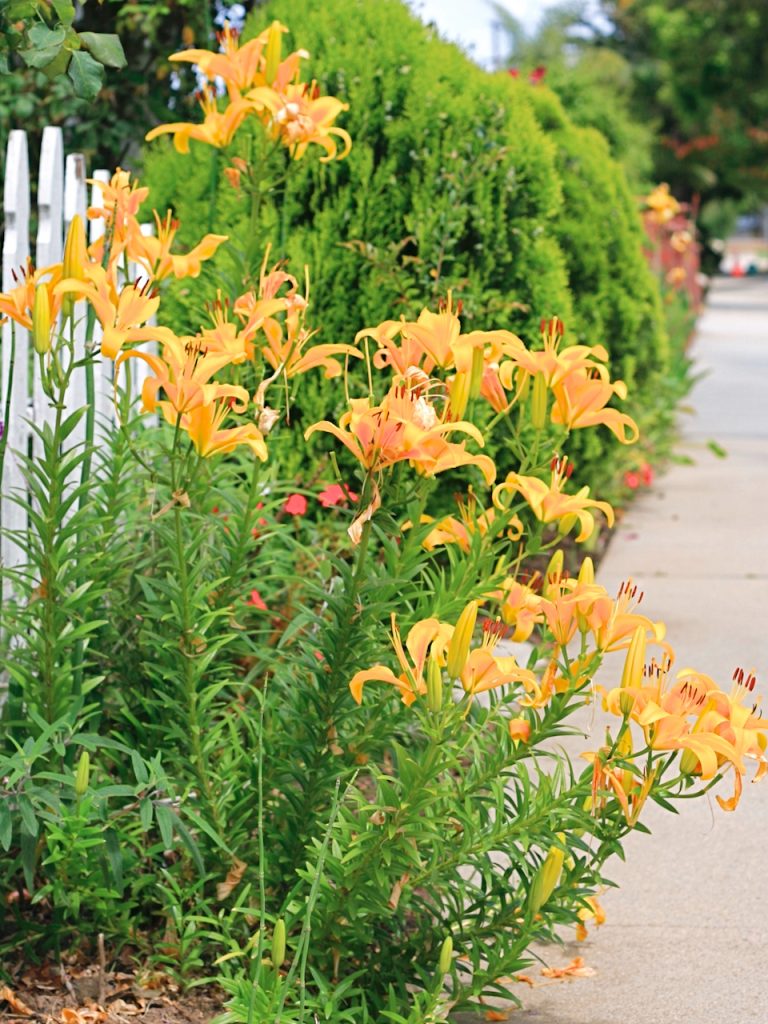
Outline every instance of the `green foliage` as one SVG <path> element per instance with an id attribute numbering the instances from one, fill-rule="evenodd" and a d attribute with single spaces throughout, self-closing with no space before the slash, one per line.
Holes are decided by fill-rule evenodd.
<path id="1" fill-rule="evenodd" d="M 102 87 L 104 68 L 123 69 L 127 62 L 118 35 L 108 33 L 78 32 L 74 26 L 76 9 L 71 0 L 54 0 L 50 4 L 39 0 L 10 0 L 0 13 L 0 72 L 6 75 L 10 72 L 10 56 L 16 54 L 28 68 L 40 69 L 49 80 L 66 75 L 70 80 L 75 96 L 90 101 L 96 97 Z"/>
<path id="2" fill-rule="evenodd" d="M 687 198 L 699 194 L 703 199 L 744 197 L 763 202 L 768 194 L 765 123 L 768 112 L 768 8 L 751 0 L 696 0 L 672 5 L 656 0 L 636 0 L 632 4 L 610 3 L 604 6 L 613 23 L 606 41 L 632 62 L 637 116 L 659 124 L 659 138 L 655 153 L 656 179 L 669 181 L 675 194 Z"/>

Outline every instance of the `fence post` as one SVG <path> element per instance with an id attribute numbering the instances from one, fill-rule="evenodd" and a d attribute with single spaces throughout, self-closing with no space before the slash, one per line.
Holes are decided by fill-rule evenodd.
<path id="1" fill-rule="evenodd" d="M 27 490 L 18 453 L 27 454 L 29 434 L 26 421 L 29 414 L 29 345 L 28 332 L 8 319 L 2 326 L 2 409 L 3 428 L 7 433 L 7 446 L 2 479 L 2 500 L 0 504 L 0 515 L 4 531 L 21 531 L 27 529 L 28 519 L 26 508 L 10 497 L 22 498 Z M 28 148 L 26 133 L 21 130 L 12 130 L 9 135 L 3 195 L 5 227 L 2 256 L 2 288 L 6 293 L 23 280 L 29 255 L 29 224 L 30 202 Z M 3 531 L 0 547 L 4 567 L 16 565 L 22 560 L 22 549 Z M 4 581 L 4 593 L 8 583 Z"/>

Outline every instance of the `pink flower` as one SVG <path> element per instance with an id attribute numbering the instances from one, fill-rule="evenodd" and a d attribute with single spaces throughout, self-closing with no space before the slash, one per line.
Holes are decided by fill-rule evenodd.
<path id="1" fill-rule="evenodd" d="M 257 589 L 252 589 L 246 603 L 247 604 L 265 612 L 268 608 Z"/>
<path id="2" fill-rule="evenodd" d="M 529 75 L 529 80 L 530 84 L 535 85 L 539 83 L 545 76 L 547 71 L 546 67 L 539 65 Z"/>
<path id="3" fill-rule="evenodd" d="M 519 69 L 518 69 L 514 67 L 508 69 L 508 73 L 511 77 L 516 78 L 520 77 L 519 76 Z"/>
<path id="4" fill-rule="evenodd" d="M 632 490 L 635 490 L 639 488 L 642 481 L 639 473 L 635 471 L 627 471 L 624 475 L 623 480 L 626 486 Z"/>
<path id="5" fill-rule="evenodd" d="M 283 511 L 290 515 L 303 516 L 307 510 L 307 499 L 302 495 L 295 493 L 288 497 L 283 506 Z"/>
<path id="6" fill-rule="evenodd" d="M 349 500 L 353 502 L 357 501 L 358 496 L 349 489 L 347 485 L 331 484 L 318 494 L 318 499 L 321 505 L 325 508 L 331 507 L 340 504 L 344 504 Z"/>
<path id="7" fill-rule="evenodd" d="M 640 472 L 643 482 L 646 486 L 650 486 L 654 479 L 654 471 L 652 467 L 648 462 L 644 462 L 640 468 Z"/>

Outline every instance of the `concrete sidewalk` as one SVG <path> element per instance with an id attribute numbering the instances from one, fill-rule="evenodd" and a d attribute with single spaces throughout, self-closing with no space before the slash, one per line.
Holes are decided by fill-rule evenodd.
<path id="1" fill-rule="evenodd" d="M 697 371 L 704 374 L 691 395 L 692 414 L 683 415 L 683 451 L 695 464 L 675 466 L 633 504 L 618 530 L 600 570 L 600 580 L 611 592 L 629 575 L 645 590 L 644 613 L 667 622 L 668 638 L 677 653 L 676 668 L 693 667 L 708 673 L 727 688 L 735 665 L 757 670 L 759 691 L 768 714 L 768 314 L 768 282 L 749 278 L 716 281 L 700 322 L 693 352 Z M 653 835 L 632 834 L 625 845 L 627 861 L 610 864 L 608 874 L 621 888 L 604 894 L 607 923 L 582 943 L 542 951 L 551 964 L 563 967 L 573 955 L 583 956 L 596 976 L 517 991 L 527 1005 L 511 1019 L 530 1024 L 767 1024 L 768 1004 L 765 983 L 768 948 L 768 778 L 760 786 L 747 785 L 737 811 L 726 815 L 712 799 L 684 803 L 677 817 L 652 805 L 643 816 Z M 707 445 L 713 439 L 728 452 L 718 459 Z"/>

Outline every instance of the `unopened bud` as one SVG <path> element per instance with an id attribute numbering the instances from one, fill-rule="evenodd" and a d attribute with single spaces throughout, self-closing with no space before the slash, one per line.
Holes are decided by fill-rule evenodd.
<path id="1" fill-rule="evenodd" d="M 453 941 L 450 935 L 444 939 L 441 947 L 438 964 L 438 973 L 441 977 L 450 971 L 453 951 Z"/>
<path id="2" fill-rule="evenodd" d="M 63 278 L 72 278 L 78 280 L 84 280 L 84 267 L 86 260 L 86 240 L 84 224 L 80 215 L 76 214 L 70 223 L 66 238 L 63 257 L 62 274 Z"/>
<path id="3" fill-rule="evenodd" d="M 266 49 L 266 59 L 265 76 L 267 85 L 271 86 L 277 76 L 280 63 L 282 46 L 282 27 L 278 21 L 273 21 L 269 31 Z"/>
<path id="4" fill-rule="evenodd" d="M 472 353 L 472 360 L 469 397 L 474 400 L 479 396 L 481 388 L 485 363 L 484 356 L 484 351 L 482 347 L 474 347 Z"/>
<path id="5" fill-rule="evenodd" d="M 32 316 L 32 337 L 34 349 L 41 356 L 51 350 L 51 314 L 49 293 L 45 285 L 40 284 L 36 288 L 34 298 Z"/>
<path id="6" fill-rule="evenodd" d="M 437 657 L 434 651 L 430 654 L 427 671 L 427 702 L 429 710 L 434 714 L 438 714 L 442 710 L 443 698 L 443 692 L 442 671 Z"/>
<path id="7" fill-rule="evenodd" d="M 622 690 L 640 687 L 642 683 L 646 652 L 646 632 L 644 626 L 638 626 L 634 633 L 626 656 L 620 685 Z M 628 693 L 621 693 L 619 700 L 620 708 L 623 714 L 627 715 L 631 712 L 634 702 L 632 695 Z"/>
<path id="8" fill-rule="evenodd" d="M 457 372 L 450 385 L 449 393 L 451 417 L 456 420 L 461 420 L 465 414 L 470 396 L 470 376 L 465 372 Z"/>
<path id="9" fill-rule="evenodd" d="M 562 549 L 558 548 L 552 555 L 545 571 L 542 590 L 542 594 L 545 598 L 549 598 L 550 594 L 550 589 L 556 586 L 562 578 L 564 566 L 564 557 Z"/>
<path id="10" fill-rule="evenodd" d="M 286 928 L 284 919 L 280 918 L 274 924 L 271 953 L 271 958 L 273 965 L 277 968 L 284 962 L 286 955 Z"/>
<path id="11" fill-rule="evenodd" d="M 545 426 L 548 407 L 548 392 L 546 379 L 543 373 L 538 372 L 534 375 L 531 399 L 531 422 L 535 430 L 540 431 Z"/>
<path id="12" fill-rule="evenodd" d="M 529 894 L 529 908 L 532 914 L 536 914 L 541 907 L 547 902 L 558 884 L 565 857 L 564 850 L 559 846 L 551 846 L 546 858 L 538 870 Z M 565 837 L 563 833 L 558 833 L 558 839 L 564 844 Z"/>
<path id="13" fill-rule="evenodd" d="M 478 601 L 472 601 L 463 610 L 457 622 L 449 645 L 447 657 L 447 673 L 451 680 L 458 678 L 468 658 L 470 645 L 476 622 L 478 610 Z"/>
<path id="14" fill-rule="evenodd" d="M 83 751 L 79 760 L 76 772 L 74 788 L 75 794 L 78 798 L 82 797 L 87 791 L 89 782 L 90 765 L 89 752 Z"/>
<path id="15" fill-rule="evenodd" d="M 587 556 L 582 562 L 578 576 L 578 583 L 585 585 L 593 585 L 595 578 L 594 565 L 591 557 Z"/>

